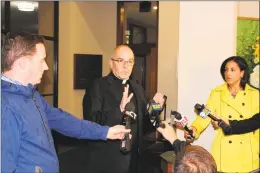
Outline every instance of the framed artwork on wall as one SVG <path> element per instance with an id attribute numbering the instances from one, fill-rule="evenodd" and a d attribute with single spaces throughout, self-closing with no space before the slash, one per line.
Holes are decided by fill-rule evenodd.
<path id="1" fill-rule="evenodd" d="M 243 57 L 246 61 L 249 67 L 250 74 L 250 78 L 249 82 L 250 86 L 255 87 L 253 88 L 259 89 L 259 69 L 260 61 L 259 63 L 260 55 L 260 35 L 259 31 L 260 23 L 260 19 L 258 18 L 238 17 L 237 26 L 237 55 Z"/>
<path id="2" fill-rule="evenodd" d="M 74 89 L 88 89 L 91 85 L 94 80 L 98 78 L 102 77 L 102 55 L 88 54 L 74 54 Z"/>

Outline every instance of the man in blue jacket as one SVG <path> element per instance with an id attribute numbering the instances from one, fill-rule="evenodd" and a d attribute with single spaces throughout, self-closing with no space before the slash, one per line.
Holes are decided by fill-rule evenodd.
<path id="1" fill-rule="evenodd" d="M 1 85 L 2 103 L 1 116 L 2 134 L 1 138 L 2 146 L 1 150 L 2 156 L 1 160 L 2 172 L 33 172 L 37 173 L 46 172 L 59 172 L 59 165 L 50 129 L 53 129 L 65 135 L 78 138 L 83 138 L 97 140 L 118 139 L 122 139 L 125 133 L 127 133 L 131 130 L 126 130 L 124 126 L 117 125 L 109 128 L 108 126 L 101 126 L 92 122 L 81 120 L 76 118 L 70 114 L 60 109 L 53 107 L 46 102 L 36 90 L 36 85 L 40 83 L 43 73 L 48 67 L 45 61 L 46 55 L 43 38 L 37 35 L 33 35 L 26 33 L 8 33 L 2 45 L 2 70 Z"/>

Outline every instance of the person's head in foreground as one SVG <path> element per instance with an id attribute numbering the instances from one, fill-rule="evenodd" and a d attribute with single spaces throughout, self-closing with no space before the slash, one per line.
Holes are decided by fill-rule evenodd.
<path id="1" fill-rule="evenodd" d="M 43 74 L 45 70 L 48 70 L 48 67 L 45 61 L 46 54 L 43 37 L 24 32 L 18 32 L 16 33 L 12 32 L 8 32 L 3 42 L 1 54 L 2 56 L 1 64 L 3 73 L 7 76 L 25 86 L 29 84 L 35 85 L 40 83 Z"/>
<path id="2" fill-rule="evenodd" d="M 202 147 L 194 145 L 187 145 L 176 157 L 176 159 L 174 164 L 173 173 L 217 173 L 217 167 L 214 159 L 210 153 L 205 149 Z"/>
<path id="3" fill-rule="evenodd" d="M 173 173 L 217 173 L 217 168 L 216 163 L 213 157 L 208 151 L 203 148 L 199 146 L 193 145 L 180 145 L 180 151 L 175 151 L 177 152 L 176 157 L 173 168 Z M 156 129 L 163 135 L 165 139 L 169 141 L 171 144 L 176 145 L 175 141 L 178 140 L 177 137 L 175 130 L 167 123 L 166 122 L 162 122 L 165 126 L 165 128 L 158 127 L 160 128 Z"/>

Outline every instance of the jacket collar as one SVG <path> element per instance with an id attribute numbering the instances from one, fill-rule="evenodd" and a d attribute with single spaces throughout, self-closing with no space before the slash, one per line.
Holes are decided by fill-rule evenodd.
<path id="1" fill-rule="evenodd" d="M 2 93 L 5 92 L 17 95 L 21 95 L 27 97 L 32 97 L 32 96 L 36 90 L 36 86 L 35 86 L 31 84 L 26 85 L 28 86 L 19 85 L 3 80 L 1 80 L 1 91 Z"/>
<path id="2" fill-rule="evenodd" d="M 140 96 L 144 93 L 141 93 L 140 89 L 139 91 L 137 87 L 139 87 L 136 85 L 140 83 L 137 80 L 135 83 L 135 81 L 131 79 L 131 76 L 128 81 L 130 85 L 130 86 L 133 90 L 135 96 L 137 100 L 138 103 L 139 101 L 139 99 L 145 102 L 145 100 Z M 112 91 L 111 87 L 111 83 L 112 84 L 114 80 L 117 80 L 117 79 L 114 78 L 116 78 L 112 72 L 111 72 L 107 75 L 107 79 L 106 79 L 109 85 L 109 87 Z M 115 93 L 116 97 L 116 101 L 117 100 L 121 102 L 122 96 L 122 94 L 117 92 Z M 119 78 L 118 81 L 119 80 L 120 80 Z"/>
<path id="3" fill-rule="evenodd" d="M 226 83 L 224 83 L 224 84 L 216 88 L 215 91 L 218 91 L 220 94 L 220 100 L 226 104 L 231 107 L 240 114 L 243 115 L 247 114 L 246 113 L 246 110 L 243 105 L 248 104 L 249 104 L 247 98 L 249 97 L 246 97 L 243 99 L 239 101 L 235 101 L 231 96 Z M 251 94 L 251 91 L 255 90 L 255 89 L 251 87 L 247 84 L 246 83 L 245 90 L 241 92 L 243 97 L 249 95 L 247 94 Z M 240 92 L 240 96 L 241 98 L 241 94 Z"/>
<path id="4" fill-rule="evenodd" d="M 215 91 L 228 91 L 228 86 L 226 82 L 225 83 L 216 88 Z M 245 91 L 246 92 L 250 90 L 253 91 L 251 90 L 255 90 L 255 89 L 247 84 L 246 84 L 244 92 Z"/>
<path id="5" fill-rule="evenodd" d="M 107 76 L 107 81 L 108 79 L 109 84 L 113 84 L 111 83 L 116 80 L 123 82 L 124 81 L 116 77 L 113 73 L 114 72 L 110 72 Z M 127 80 L 125 81 L 127 81 L 131 80 L 129 79 Z"/>

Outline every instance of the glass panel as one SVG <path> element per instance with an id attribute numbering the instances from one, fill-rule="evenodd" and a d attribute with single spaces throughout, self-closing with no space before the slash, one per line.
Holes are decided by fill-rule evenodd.
<path id="1" fill-rule="evenodd" d="M 158 2 L 156 1 L 152 1 L 133 2 L 135 1 L 128 2 L 124 1 L 124 14 L 122 17 L 124 22 L 123 25 L 123 34 L 124 32 L 123 43 L 126 44 L 133 44 L 148 43 L 156 43 L 157 39 L 157 16 Z M 146 4 L 141 5 L 142 2 Z M 143 12 L 146 10 L 150 12 Z M 151 30 L 154 32 L 147 32 Z M 129 26 L 132 25 L 132 27 Z"/>
<path id="2" fill-rule="evenodd" d="M 49 68 L 48 70 L 44 72 L 41 82 L 38 87 L 38 91 L 42 94 L 51 94 L 55 91 L 53 91 L 54 81 L 54 42 L 49 40 L 45 40 L 44 43 L 46 50 L 47 57 L 46 58 L 46 62 Z"/>
<path id="3" fill-rule="evenodd" d="M 11 31 L 25 31 L 33 33 L 38 33 L 38 2 L 20 1 L 11 1 L 10 4 L 10 19 Z"/>
<path id="4" fill-rule="evenodd" d="M 1 29 L 5 29 L 5 2 L 1 1 Z"/>
<path id="5" fill-rule="evenodd" d="M 47 102 L 48 103 L 51 105 L 53 105 L 53 95 L 49 96 L 45 96 L 43 97 Z"/>
<path id="6" fill-rule="evenodd" d="M 132 35 L 132 44 L 139 44 L 146 43 L 146 28 L 141 27 L 136 25 L 132 25 L 131 30 L 130 28 L 130 32 Z"/>
<path id="7" fill-rule="evenodd" d="M 38 31 L 40 35 L 49 36 L 53 37 L 54 35 L 54 2 L 50 2 L 52 1 L 48 2 L 39 2 L 38 17 Z"/>

